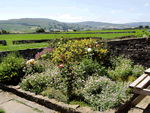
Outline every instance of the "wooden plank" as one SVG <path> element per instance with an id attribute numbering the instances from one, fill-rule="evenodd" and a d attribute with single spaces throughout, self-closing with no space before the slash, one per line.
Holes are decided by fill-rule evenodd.
<path id="1" fill-rule="evenodd" d="M 128 86 L 131 88 L 134 88 L 143 80 L 149 75 L 147 74 L 142 74 L 141 76 Z"/>
<path id="2" fill-rule="evenodd" d="M 132 89 L 133 92 L 138 94 L 149 95 L 150 95 L 150 90 L 148 89 L 138 90 L 140 89 Z"/>
<path id="3" fill-rule="evenodd" d="M 140 94 L 136 99 L 132 101 L 131 106 L 135 106 L 146 97 L 146 95 Z"/>
<path id="4" fill-rule="evenodd" d="M 143 89 L 145 85 L 146 86 L 149 82 L 150 80 L 150 76 L 147 76 L 143 81 L 136 86 L 137 89 Z"/>
<path id="5" fill-rule="evenodd" d="M 150 68 L 144 71 L 146 72 L 143 73 L 147 74 L 150 74 Z"/>

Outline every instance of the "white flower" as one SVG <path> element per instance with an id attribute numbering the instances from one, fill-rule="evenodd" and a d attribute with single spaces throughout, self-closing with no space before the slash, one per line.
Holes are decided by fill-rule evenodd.
<path id="1" fill-rule="evenodd" d="M 89 52 L 93 49 L 90 48 L 88 48 L 87 51 Z"/>
<path id="2" fill-rule="evenodd" d="M 26 64 L 34 64 L 34 59 L 31 59 L 27 61 Z"/>

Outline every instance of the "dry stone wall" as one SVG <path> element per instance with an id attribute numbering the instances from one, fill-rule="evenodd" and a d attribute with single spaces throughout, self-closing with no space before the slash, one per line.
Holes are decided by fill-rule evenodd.
<path id="1" fill-rule="evenodd" d="M 45 48 L 37 48 L 35 49 L 30 49 L 18 50 L 19 54 L 22 56 L 23 56 L 24 59 L 28 59 L 35 58 L 35 55 L 39 52 L 43 51 Z M 0 54 L 0 63 L 1 61 L 1 57 L 6 57 L 8 53 L 9 54 L 11 52 L 15 52 L 13 51 L 1 51 Z"/>
<path id="2" fill-rule="evenodd" d="M 7 45 L 6 40 L 0 40 L 0 44 L 4 45 L 5 47 Z"/>
<path id="3" fill-rule="evenodd" d="M 150 67 L 150 37 L 148 38 L 144 38 L 124 39 L 120 40 L 120 39 L 108 41 L 106 42 L 108 46 L 110 51 L 112 51 L 115 55 L 119 56 L 121 54 L 128 58 L 132 59 L 133 60 L 135 64 L 140 64 L 146 67 Z M 100 42 L 97 43 L 104 43 L 104 41 Z"/>
<path id="4" fill-rule="evenodd" d="M 98 44 L 106 42 L 108 46 L 110 51 L 112 51 L 115 55 L 120 56 L 118 55 L 122 54 L 126 57 L 131 58 L 133 61 L 134 59 L 135 64 L 140 64 L 146 67 L 150 67 L 150 37 L 148 38 L 136 38 L 124 39 L 120 39 L 104 41 L 103 40 L 97 43 L 100 43 Z M 43 48 L 40 48 L 36 49 L 32 49 L 18 50 L 19 53 L 26 59 L 36 58 L 35 57 L 35 55 L 39 52 L 40 52 L 45 49 Z M 5 56 L 12 51 L 2 51 L 4 52 L 0 52 L 0 57 Z"/>

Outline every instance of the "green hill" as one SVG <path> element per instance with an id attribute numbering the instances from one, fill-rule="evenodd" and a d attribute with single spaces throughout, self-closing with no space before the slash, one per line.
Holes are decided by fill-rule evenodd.
<path id="1" fill-rule="evenodd" d="M 16 19 L 4 20 L 0 20 L 0 30 L 4 29 L 11 32 L 35 32 L 35 30 L 41 27 L 45 29 L 44 30 L 48 32 L 49 31 L 56 31 L 60 30 L 61 31 L 66 30 L 64 31 L 71 30 L 75 29 L 79 31 L 86 30 L 100 30 L 104 28 L 123 28 L 132 27 L 136 27 L 140 25 L 144 25 L 142 26 L 149 25 L 150 27 L 150 22 L 138 22 L 134 23 L 120 24 L 116 24 L 100 22 L 89 21 L 73 23 L 68 23 L 60 22 L 55 20 L 42 18 L 24 18 L 20 19 Z"/>

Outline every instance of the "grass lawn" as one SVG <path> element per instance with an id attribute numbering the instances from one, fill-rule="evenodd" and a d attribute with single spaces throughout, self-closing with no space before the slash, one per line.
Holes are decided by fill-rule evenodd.
<path id="1" fill-rule="evenodd" d="M 35 40 L 48 39 L 52 39 L 61 38 L 61 36 L 69 38 L 82 37 L 100 37 L 105 40 L 110 39 L 114 39 L 115 37 L 119 37 L 133 35 L 137 35 L 137 33 L 117 33 L 101 34 L 74 34 L 77 33 L 88 33 L 92 32 L 90 33 L 99 32 L 122 32 L 133 31 L 140 32 L 144 29 L 140 30 L 106 30 L 90 31 L 85 31 L 69 32 L 70 33 L 75 33 L 73 34 L 63 34 L 63 31 L 62 34 L 14 34 L 0 35 L 0 40 L 6 40 L 7 44 L 7 46 L 4 46 L 0 45 L 0 51 L 8 51 L 21 49 L 34 48 L 47 47 L 48 45 L 47 43 L 43 43 L 27 44 L 13 45 L 12 41 L 15 40 Z"/>

